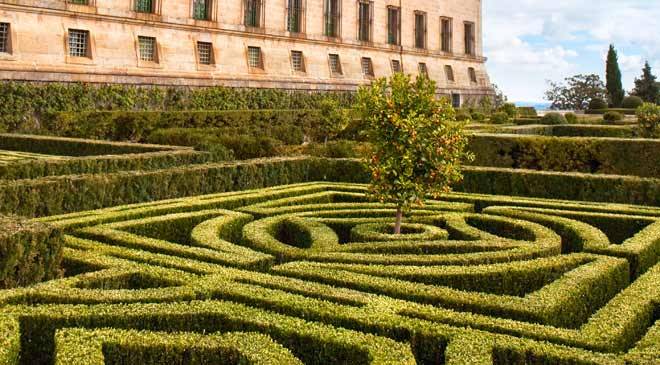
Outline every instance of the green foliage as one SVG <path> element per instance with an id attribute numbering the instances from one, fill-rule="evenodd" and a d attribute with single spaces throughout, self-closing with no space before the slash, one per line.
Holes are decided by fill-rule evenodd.
<path id="1" fill-rule="evenodd" d="M 306 155 L 329 158 L 364 158 L 368 156 L 369 151 L 367 145 L 354 141 L 340 140 L 338 141 L 331 141 L 323 144 L 313 143 L 304 146 L 303 153 Z"/>
<path id="2" fill-rule="evenodd" d="M 238 135 L 250 135 L 268 137 L 277 139 L 286 144 L 302 144 L 305 135 L 319 134 L 315 129 L 321 117 L 318 110 L 259 110 L 253 111 L 235 110 L 233 111 L 196 111 L 174 112 L 96 112 L 74 113 L 56 113 L 48 116 L 44 122 L 44 128 L 54 134 L 64 136 L 116 140 L 131 140 L 144 141 L 155 129 L 174 128 L 217 128 L 227 134 Z"/>
<path id="3" fill-rule="evenodd" d="M 636 111 L 636 109 L 614 108 L 608 108 L 604 109 L 590 109 L 585 111 L 585 114 L 589 114 L 594 115 L 604 114 L 610 111 L 618 112 L 625 115 L 635 115 Z"/>
<path id="4" fill-rule="evenodd" d="M 641 98 L 644 102 L 653 103 L 657 103 L 660 98 L 660 86 L 658 85 L 657 78 L 653 73 L 650 65 L 648 61 L 647 61 L 642 71 L 641 77 L 635 79 L 635 87 L 631 94 Z"/>
<path id="5" fill-rule="evenodd" d="M 614 111 L 607 111 L 603 116 L 604 121 L 609 122 L 615 122 L 620 121 L 624 119 L 624 115 L 618 112 Z"/>
<path id="6" fill-rule="evenodd" d="M 537 117 L 538 115 L 537 111 L 535 107 L 517 107 L 517 115 L 522 118 Z"/>
<path id="7" fill-rule="evenodd" d="M 471 120 L 478 123 L 484 122 L 486 120 L 486 116 L 484 113 L 477 111 L 475 111 L 471 113 Z"/>
<path id="8" fill-rule="evenodd" d="M 62 237 L 62 231 L 47 224 L 31 222 L 27 220 L 12 216 L 0 216 L 0 289 L 31 285 L 43 281 L 62 277 L 61 263 L 63 246 Z"/>
<path id="9" fill-rule="evenodd" d="M 499 112 L 503 112 L 507 114 L 511 120 L 518 116 L 518 110 L 515 104 L 513 103 L 505 103 L 499 108 L 498 109 Z"/>
<path id="10" fill-rule="evenodd" d="M 40 159 L 29 159 L 0 165 L 0 179 L 12 180 L 19 179 L 30 179 L 48 176 L 100 173 L 108 173 L 122 171 L 140 170 L 145 171 L 162 169 L 186 165 L 212 162 L 214 157 L 206 153 L 200 153 L 188 148 L 132 144 L 40 136 L 4 134 L 0 136 L 0 150 L 29 151 L 44 154 Z"/>
<path id="11" fill-rule="evenodd" d="M 493 113 L 490 117 L 490 123 L 495 124 L 507 124 L 511 122 L 511 120 L 508 114 L 504 112 L 495 112 L 497 113 Z"/>
<path id="12" fill-rule="evenodd" d="M 606 87 L 610 103 L 615 108 L 621 107 L 624 99 L 625 92 L 622 85 L 622 77 L 618 62 L 618 58 L 617 51 L 615 50 L 613 45 L 610 45 L 608 52 L 606 64 Z M 594 108 L 598 110 L 602 108 Z M 627 108 L 628 107 L 624 106 L 622 107 Z"/>
<path id="13" fill-rule="evenodd" d="M 563 83 L 549 82 L 549 88 L 545 94 L 545 98 L 553 103 L 550 108 L 564 110 L 584 110 L 590 101 L 597 98 L 604 101 L 606 94 L 605 85 L 597 74 L 585 75 L 581 74 L 566 78 Z"/>
<path id="14" fill-rule="evenodd" d="M 22 82 L 1 82 L 0 87 L 0 130 L 15 132 L 33 132 L 41 129 L 42 118 L 47 114 L 57 112 L 124 111 L 181 111 L 208 110 L 317 109 L 323 101 L 330 99 L 336 101 L 341 107 L 350 107 L 354 98 L 354 93 L 321 93 L 299 92 L 271 89 L 237 89 L 221 87 L 197 88 L 139 86 L 121 85 L 97 85 L 78 83 L 52 83 L 38 84 Z M 84 134 L 80 137 L 92 136 Z"/>
<path id="15" fill-rule="evenodd" d="M 628 96 L 623 99 L 622 105 L 621 107 L 625 109 L 636 109 L 640 107 L 644 102 L 641 97 L 635 96 Z"/>
<path id="16" fill-rule="evenodd" d="M 578 118 L 576 114 L 571 112 L 570 113 L 566 113 L 564 116 L 566 119 L 568 124 L 577 124 L 578 122 Z"/>
<path id="17" fill-rule="evenodd" d="M 567 124 L 568 122 L 565 116 L 559 113 L 555 112 L 551 112 L 546 114 L 540 119 L 540 124 L 552 125 L 556 125 Z"/>
<path id="18" fill-rule="evenodd" d="M 470 157 L 464 151 L 467 140 L 463 133 L 463 125 L 456 122 L 454 110 L 446 99 L 436 100 L 435 95 L 435 83 L 425 77 L 421 77 L 414 81 L 404 74 L 396 74 L 390 80 L 384 79 L 377 80 L 369 87 L 362 87 L 358 93 L 358 107 L 362 117 L 368 124 L 368 139 L 374 151 L 368 162 L 372 176 L 371 193 L 380 201 L 392 202 L 404 210 L 412 206 L 423 202 L 428 194 L 436 196 L 441 193 L 448 191 L 451 184 L 461 179 L 461 161 Z"/>
<path id="19" fill-rule="evenodd" d="M 601 98 L 594 98 L 590 100 L 588 108 L 590 110 L 599 110 L 606 109 L 608 108 L 608 104 Z"/>
<path id="20" fill-rule="evenodd" d="M 655 178 L 660 178 L 660 141 L 643 141 L 631 139 L 570 138 L 535 136 L 517 136 L 482 134 L 478 134 L 471 137 L 468 149 L 477 156 L 473 164 L 477 166 L 526 169 L 548 171 L 594 173 L 601 174 L 628 175 Z M 572 127 L 573 131 L 558 131 L 557 134 L 580 134 Z"/>
<path id="21" fill-rule="evenodd" d="M 660 354 L 656 304 L 660 298 L 660 208 L 557 200 L 558 193 L 571 194 L 575 185 L 556 184 L 560 178 L 583 184 L 585 195 L 598 191 L 589 187 L 608 186 L 618 192 L 620 176 L 606 176 L 601 186 L 592 176 L 525 172 L 525 177 L 504 178 L 505 170 L 494 170 L 481 188 L 545 189 L 554 199 L 450 193 L 408 212 L 402 236 L 389 235 L 388 215 L 394 204 L 370 202 L 365 185 L 335 183 L 309 183 L 192 197 L 110 208 L 40 219 L 66 231 L 64 257 L 68 277 L 0 293 L 0 363 L 101 365 L 106 363 L 173 364 L 403 364 L 537 364 L 578 365 L 653 364 Z M 366 168 L 354 160 L 328 160 L 328 166 L 352 165 Z M 344 168 L 336 168 L 341 178 L 355 178 Z"/>
<path id="22" fill-rule="evenodd" d="M 462 110 L 457 110 L 455 114 L 455 120 L 461 122 L 470 122 L 472 118 L 472 117 L 471 113 L 467 110 L 460 109 Z"/>
<path id="23" fill-rule="evenodd" d="M 319 106 L 318 117 L 318 121 L 309 121 L 311 131 L 312 129 L 312 137 L 315 141 L 326 142 L 329 140 L 334 138 L 348 126 L 350 122 L 349 110 L 342 108 L 338 102 L 332 99 L 322 100 Z"/>
<path id="24" fill-rule="evenodd" d="M 637 109 L 636 113 L 640 129 L 645 137 L 656 138 L 660 137 L 660 106 L 652 103 L 645 103 Z"/>

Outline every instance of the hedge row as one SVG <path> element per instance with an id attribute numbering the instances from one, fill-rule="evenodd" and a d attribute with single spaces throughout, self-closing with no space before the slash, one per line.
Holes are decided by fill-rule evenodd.
<path id="1" fill-rule="evenodd" d="M 130 112 L 119 111 L 113 112 L 88 112 L 68 113 L 64 112 L 48 114 L 41 125 L 46 132 L 62 136 L 113 140 L 122 141 L 126 140 L 137 141 L 144 141 L 154 131 L 158 129 L 175 128 L 221 128 L 229 134 L 253 134 L 270 136 L 281 140 L 302 143 L 302 132 L 314 127 L 314 121 L 319 119 L 317 110 L 234 110 L 230 111 L 214 111 Z"/>
<path id="2" fill-rule="evenodd" d="M 346 107 L 350 106 L 354 97 L 353 93 L 307 92 L 299 92 L 271 89 L 240 89 L 221 87 L 198 88 L 141 86 L 129 85 L 101 85 L 77 83 L 44 83 L 40 84 L 24 82 L 0 82 L 0 131 L 17 132 L 33 132 L 39 130 L 46 114 L 57 112 L 81 112 L 101 110 L 112 111 L 128 110 L 141 111 L 151 110 L 166 111 L 201 110 L 248 110 L 271 109 L 317 109 L 324 100 L 331 99 L 338 101 L 339 105 Z"/>
<path id="3" fill-rule="evenodd" d="M 543 125 L 533 124 L 531 125 L 508 127 L 503 127 L 495 131 L 499 133 L 548 136 L 561 137 L 598 137 L 621 138 L 632 138 L 639 137 L 639 134 L 635 128 L 630 126 L 617 126 L 595 125 Z"/>
<path id="4" fill-rule="evenodd" d="M 0 289 L 31 285 L 35 283 L 60 277 L 62 273 L 60 266 L 62 258 L 62 234 L 60 230 L 43 223 L 37 223 L 10 216 L 0 216 Z"/>
<path id="5" fill-rule="evenodd" d="M 304 363 L 400 364 L 472 364 L 501 363 L 604 364 L 641 363 L 658 358 L 657 305 L 660 295 L 660 266 L 656 261 L 629 286 L 627 260 L 578 252 L 513 262 L 468 266 L 349 265 L 345 262 L 292 262 L 273 267 L 274 273 L 231 268 L 208 260 L 214 252 L 202 249 L 239 243 L 239 226 L 253 224 L 240 211 L 262 212 L 265 216 L 289 214 L 290 226 L 272 231 L 282 241 L 291 236 L 317 254 L 336 249 L 323 242 L 328 235 L 317 225 L 356 227 L 379 221 L 392 206 L 366 207 L 365 186 L 330 183 L 313 183 L 146 203 L 42 219 L 69 232 L 64 258 L 71 277 L 0 293 L 0 344 L 0 361 L 36 364 L 51 363 L 56 357 L 110 361 L 170 363 L 189 359 L 180 353 L 187 348 L 194 357 L 208 354 L 191 343 L 212 347 L 233 332 L 262 333 L 251 352 L 258 355 L 273 345 L 266 336 Z M 480 244 L 473 239 L 481 235 L 487 243 L 496 243 L 493 238 L 535 247 L 542 238 L 558 248 L 560 237 L 536 223 L 466 213 L 468 200 L 481 207 L 504 201 L 512 205 L 565 208 L 573 205 L 575 211 L 561 213 L 576 217 L 575 212 L 603 210 L 634 212 L 652 214 L 648 208 L 451 194 L 448 203 L 433 202 L 410 220 L 441 226 L 439 218 L 448 215 L 464 217 L 464 224 L 444 224 L 451 239 L 442 244 Z M 217 235 L 227 242 L 183 240 L 201 229 Z M 558 230 L 565 218 L 544 211 L 564 241 L 570 229 Z M 595 227 L 584 235 L 585 248 L 601 240 Z M 122 235 L 97 237 L 88 236 L 89 230 Z M 482 284 L 485 292 L 459 290 Z M 462 256 L 462 252 L 448 250 L 444 256 Z M 109 352 L 99 353 L 98 347 L 106 345 Z M 288 272 L 307 281 L 281 275 Z M 365 244 L 352 253 L 358 258 Z M 612 216 L 624 225 L 627 218 Z M 642 235 L 639 239 L 653 239 L 653 235 Z M 528 295 L 508 295 L 520 290 Z M 452 214 L 440 206 L 453 208 Z"/>
<path id="6" fill-rule="evenodd" d="M 513 136 L 490 134 L 476 134 L 471 137 L 468 149 L 475 154 L 476 159 L 471 165 L 505 168 L 527 169 L 549 171 L 594 173 L 603 174 L 626 175 L 660 178 L 660 141 L 654 140 L 613 139 L 609 138 L 555 138 L 536 136 Z"/>
<path id="7" fill-rule="evenodd" d="M 336 181 L 366 183 L 369 178 L 368 172 L 360 161 L 347 159 L 332 159 L 297 157 L 247 161 L 242 162 L 196 165 L 149 171 L 50 177 L 30 180 L 0 182 L 0 212 L 11 213 L 26 216 L 43 216 L 155 200 L 310 181 Z M 648 205 L 660 205 L 660 180 L 654 179 L 625 176 L 546 172 L 515 169 L 472 167 L 465 167 L 464 172 L 465 180 L 455 187 L 457 191 L 488 194 L 528 196 L 533 197 Z"/>
<path id="8" fill-rule="evenodd" d="M 585 113 L 588 114 L 595 115 L 604 114 L 608 112 L 617 112 L 626 115 L 635 115 L 636 113 L 636 109 L 614 108 L 610 108 L 606 109 L 594 109 L 586 110 Z"/>
<path id="9" fill-rule="evenodd" d="M 126 143 L 117 142 L 97 141 L 86 139 L 66 138 L 46 136 L 14 134 L 0 134 L 0 150 L 7 150 L 28 152 L 49 155 L 72 157 L 111 155 L 133 154 L 153 152 L 183 150 L 181 147 L 157 145 Z"/>

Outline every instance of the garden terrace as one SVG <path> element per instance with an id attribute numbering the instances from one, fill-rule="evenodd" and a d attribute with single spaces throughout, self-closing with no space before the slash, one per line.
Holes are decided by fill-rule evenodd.
<path id="1" fill-rule="evenodd" d="M 402 236 L 390 235 L 394 206 L 369 201 L 366 185 L 339 183 L 308 183 L 181 198 L 36 219 L 64 231 L 63 267 L 66 276 L 29 287 L 0 291 L 0 364 L 216 363 L 327 364 L 650 364 L 660 359 L 660 208 L 454 193 L 407 212 Z"/>
<path id="2" fill-rule="evenodd" d="M 168 146 L 112 142 L 43 136 L 7 134 L 0 134 L 0 180 L 32 179 L 49 176 L 115 172 L 119 171 L 150 170 L 208 162 L 213 158 L 207 153 L 194 151 L 192 148 Z"/>

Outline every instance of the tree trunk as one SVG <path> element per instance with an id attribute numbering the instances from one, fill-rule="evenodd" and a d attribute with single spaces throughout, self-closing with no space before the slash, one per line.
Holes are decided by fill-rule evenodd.
<path id="1" fill-rule="evenodd" d="M 403 214 L 401 207 L 397 207 L 396 218 L 394 230 L 394 234 L 397 235 L 401 234 L 401 229 Z"/>

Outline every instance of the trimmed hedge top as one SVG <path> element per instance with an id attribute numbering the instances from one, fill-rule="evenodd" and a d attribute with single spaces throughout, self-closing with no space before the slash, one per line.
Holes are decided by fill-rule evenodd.
<path id="1" fill-rule="evenodd" d="M 465 364 L 530 363 L 585 364 L 647 363 L 658 359 L 657 310 L 660 298 L 660 209 L 454 193 L 408 213 L 402 237 L 388 235 L 395 207 L 369 201 L 365 184 L 310 183 L 166 200 L 37 219 L 65 231 L 64 277 L 30 287 L 0 291 L 0 363 L 17 364 L 193 363 L 344 364 Z"/>

